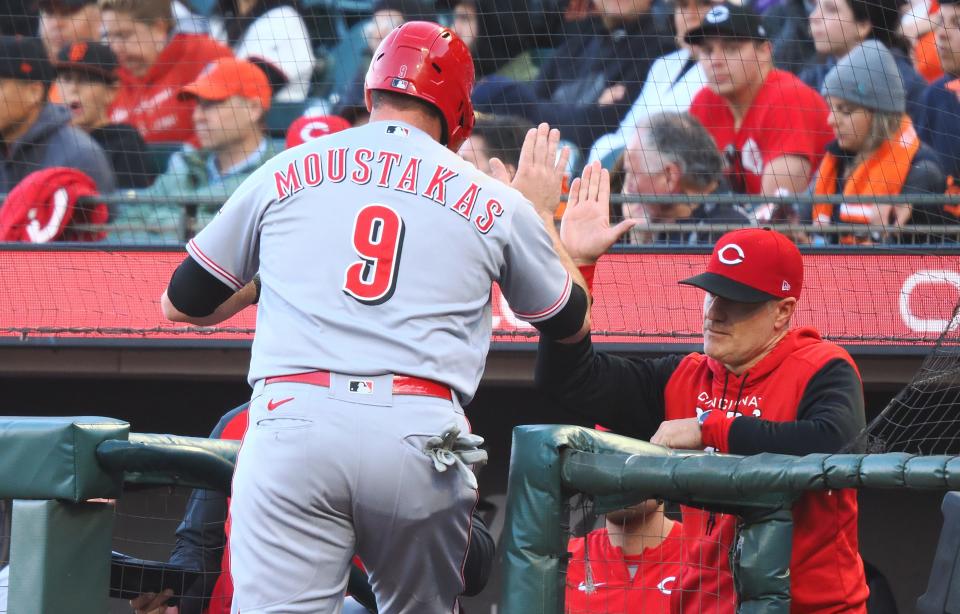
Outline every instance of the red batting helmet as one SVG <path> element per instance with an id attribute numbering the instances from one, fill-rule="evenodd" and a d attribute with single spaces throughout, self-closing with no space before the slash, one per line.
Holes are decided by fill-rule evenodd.
<path id="1" fill-rule="evenodd" d="M 471 134 L 474 123 L 473 107 L 470 98 L 474 82 L 474 65 L 469 49 L 450 29 L 435 23 L 422 21 L 410 21 L 396 28 L 383 40 L 374 55 L 365 78 L 365 100 L 368 111 L 372 108 L 371 90 L 380 90 L 409 95 L 428 102 L 438 109 L 444 121 L 444 133 L 440 141 L 453 151 L 458 151 L 460 146 Z"/>

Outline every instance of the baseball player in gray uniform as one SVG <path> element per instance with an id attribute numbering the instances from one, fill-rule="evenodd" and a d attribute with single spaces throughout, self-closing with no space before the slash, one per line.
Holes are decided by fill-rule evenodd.
<path id="1" fill-rule="evenodd" d="M 563 250 L 551 220 L 568 154 L 557 155 L 558 133 L 544 124 L 528 133 L 513 187 L 485 175 L 455 154 L 472 129 L 473 61 L 465 45 L 448 29 L 429 22 L 407 22 L 387 36 L 374 56 L 364 84 L 371 123 L 305 143 L 273 158 L 237 189 L 214 220 L 187 245 L 188 256 L 176 270 L 161 301 L 168 319 L 208 325 L 221 321 L 260 298 L 248 381 L 254 386 L 247 428 L 233 483 L 231 567 L 235 587 L 234 614 L 340 612 L 351 556 L 358 553 L 367 568 L 381 613 L 457 613 L 472 509 L 477 501 L 476 480 L 467 465 L 481 457 L 462 408 L 474 394 L 481 377 L 491 334 L 491 282 L 498 282 L 513 311 L 553 340 L 578 341 L 588 330 L 588 301 L 582 276 Z M 502 164 L 493 162 L 499 178 L 506 177 Z"/>

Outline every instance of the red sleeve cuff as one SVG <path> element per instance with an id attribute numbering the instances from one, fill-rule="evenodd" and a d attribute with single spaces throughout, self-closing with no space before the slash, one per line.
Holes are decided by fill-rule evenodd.
<path id="1" fill-rule="evenodd" d="M 735 417 L 727 417 L 726 412 L 714 410 L 710 412 L 703 424 L 701 430 L 701 438 L 704 446 L 709 446 L 720 452 L 725 453 L 729 451 L 728 438 L 730 429 Z"/>
<path id="2" fill-rule="evenodd" d="M 594 277 L 596 265 L 583 265 L 578 267 L 578 268 L 584 279 L 586 283 L 588 292 L 592 295 Z"/>

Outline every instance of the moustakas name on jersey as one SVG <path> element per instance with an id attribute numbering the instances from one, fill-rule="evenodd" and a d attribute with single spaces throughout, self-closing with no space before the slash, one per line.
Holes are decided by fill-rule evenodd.
<path id="1" fill-rule="evenodd" d="M 484 188 L 476 181 L 471 181 L 452 192 L 448 191 L 448 184 L 461 174 L 443 163 L 425 162 L 419 157 L 401 154 L 394 148 L 381 147 L 377 148 L 341 146 L 324 151 L 306 150 L 273 173 L 277 201 L 281 202 L 304 189 L 348 181 L 358 186 L 374 185 L 385 190 L 418 195 L 443 207 L 449 206 L 452 211 L 473 222 L 479 232 L 486 234 L 504 210 L 500 201 L 493 197 L 481 197 Z M 397 125 L 386 125 L 383 134 L 404 138 L 409 137 L 409 128 Z"/>

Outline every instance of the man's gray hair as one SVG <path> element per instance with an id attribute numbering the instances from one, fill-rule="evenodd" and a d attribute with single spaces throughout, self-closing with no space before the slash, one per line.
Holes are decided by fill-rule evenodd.
<path id="1" fill-rule="evenodd" d="M 662 112 L 649 116 L 642 126 L 640 142 L 649 165 L 650 160 L 658 157 L 660 170 L 668 162 L 676 164 L 680 169 L 684 184 L 694 188 L 706 191 L 722 180 L 724 162 L 713 138 L 699 120 L 688 113 Z"/>

